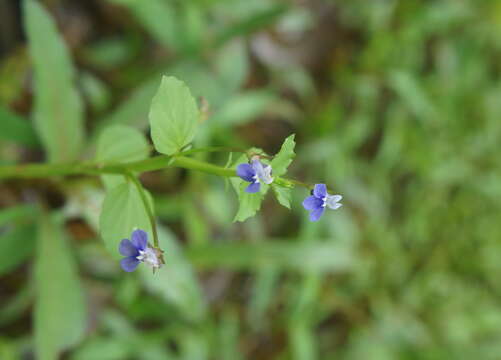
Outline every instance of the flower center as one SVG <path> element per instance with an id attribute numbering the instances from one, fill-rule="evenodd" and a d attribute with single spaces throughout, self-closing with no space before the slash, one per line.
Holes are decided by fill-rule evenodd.
<path id="1" fill-rule="evenodd" d="M 139 250 L 139 256 L 136 257 L 136 259 L 145 263 L 150 266 L 155 268 L 159 268 L 160 266 L 160 262 L 155 252 L 152 248 L 148 247 L 143 251 L 144 250 Z"/>
<path id="2" fill-rule="evenodd" d="M 327 197 L 323 197 L 322 199 L 323 203 L 322 202 L 322 207 L 326 207 L 327 203 Z"/>

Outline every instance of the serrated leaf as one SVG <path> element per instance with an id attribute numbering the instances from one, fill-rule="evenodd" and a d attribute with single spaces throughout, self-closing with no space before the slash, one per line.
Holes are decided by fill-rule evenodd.
<path id="1" fill-rule="evenodd" d="M 158 152 L 171 155 L 179 151 L 193 140 L 196 132 L 199 118 L 199 113 L 196 102 L 187 86 L 181 81 L 173 77 L 168 77 L 164 76 L 157 92 L 152 101 L 149 117 L 153 142 Z"/>
<path id="2" fill-rule="evenodd" d="M 233 221 L 244 221 L 248 218 L 254 216 L 260 208 L 265 195 L 268 189 L 268 185 L 262 183 L 260 192 L 251 194 L 245 192 L 245 188 L 250 184 L 241 181 L 238 186 L 238 190 L 239 208 L 235 217 Z"/>
<path id="3" fill-rule="evenodd" d="M 29 50 L 34 72 L 34 114 L 35 126 L 51 162 L 63 162 L 75 160 L 78 156 L 84 142 L 83 108 L 81 99 L 74 85 L 74 71 L 70 56 L 62 38 L 59 34 L 53 21 L 48 13 L 37 1 L 25 0 L 24 4 L 25 22 L 25 28 L 28 39 Z"/>
<path id="4" fill-rule="evenodd" d="M 291 189 L 280 186 L 273 184 L 272 183 L 272 188 L 278 202 L 285 207 L 289 209 L 291 209 L 290 201 L 291 199 Z"/>
<path id="5" fill-rule="evenodd" d="M 77 273 L 77 269 L 60 222 L 48 216 L 42 216 L 39 225 L 37 252 L 37 260 L 35 265 L 36 293 L 36 301 L 34 311 L 35 350 L 37 359 L 46 360 L 56 359 L 62 351 L 76 344 L 83 336 L 86 326 L 86 313 L 83 293 Z"/>
<path id="6" fill-rule="evenodd" d="M 239 208 L 235 217 L 233 221 L 244 221 L 248 218 L 254 216 L 260 208 L 263 200 L 268 190 L 269 186 L 263 183 L 262 182 L 260 192 L 256 193 L 250 193 L 244 192 L 249 183 L 244 181 L 238 177 L 232 177 L 230 180 L 237 194 L 239 203 Z M 247 162 L 247 155 L 242 155 L 234 164 L 236 166 L 239 164 Z"/>
<path id="7" fill-rule="evenodd" d="M 281 176 L 286 173 L 288 167 L 292 161 L 295 156 L 294 150 L 295 146 L 295 142 L 294 140 L 295 134 L 293 134 L 288 137 L 284 141 L 280 150 L 275 156 L 271 162 L 271 164 L 273 171 L 273 176 Z"/>
<path id="8" fill-rule="evenodd" d="M 120 258 L 118 251 L 118 247 L 121 240 L 125 238 L 129 238 L 134 228 L 138 228 L 144 230 L 151 236 L 151 228 L 147 213 L 138 190 L 131 180 L 119 185 L 108 192 L 104 200 L 100 217 L 100 229 L 101 235 L 108 250 L 115 258 Z"/>
<path id="9" fill-rule="evenodd" d="M 134 128 L 122 125 L 115 125 L 107 128 L 99 136 L 96 153 L 96 160 L 101 163 L 127 163 L 142 160 L 148 157 L 149 153 L 149 146 L 143 134 Z M 105 175 L 102 178 L 108 190 L 124 181 L 123 175 Z"/>

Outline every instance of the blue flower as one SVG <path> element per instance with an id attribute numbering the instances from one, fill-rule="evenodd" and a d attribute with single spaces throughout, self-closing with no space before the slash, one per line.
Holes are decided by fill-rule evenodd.
<path id="1" fill-rule="evenodd" d="M 316 184 L 313 191 L 311 196 L 307 197 L 303 202 L 303 206 L 306 210 L 310 211 L 310 221 L 318 221 L 323 214 L 326 206 L 334 210 L 341 208 L 342 204 L 338 202 L 342 199 L 342 195 L 331 195 L 327 193 L 327 189 L 325 184 Z"/>
<path id="2" fill-rule="evenodd" d="M 273 177 L 271 176 L 272 170 L 271 165 L 264 165 L 257 159 L 253 159 L 250 164 L 246 163 L 238 165 L 237 170 L 237 175 L 244 180 L 251 183 L 245 190 L 248 193 L 255 193 L 260 191 L 260 182 L 265 182 L 263 183 L 269 184 L 273 182 Z"/>
<path id="3" fill-rule="evenodd" d="M 127 239 L 123 239 L 120 243 L 119 248 L 120 255 L 126 256 L 120 262 L 122 269 L 127 272 L 131 272 L 136 269 L 140 262 L 143 262 L 150 266 L 154 269 L 159 268 L 162 264 L 158 250 L 148 246 L 148 236 L 145 231 L 139 229 L 132 231 L 131 240 Z"/>

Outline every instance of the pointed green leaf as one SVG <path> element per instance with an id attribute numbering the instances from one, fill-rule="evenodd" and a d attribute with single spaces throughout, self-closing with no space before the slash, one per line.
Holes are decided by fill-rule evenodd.
<path id="1" fill-rule="evenodd" d="M 116 125 L 106 128 L 99 137 L 96 153 L 96 160 L 101 163 L 127 163 L 142 160 L 148 157 L 149 153 L 149 146 L 143 134 L 134 128 L 122 125 Z M 110 189 L 124 181 L 123 175 L 105 175 L 101 177 L 107 188 Z"/>
<path id="2" fill-rule="evenodd" d="M 294 150 L 295 144 L 294 138 L 296 134 L 293 134 L 287 137 L 282 146 L 278 154 L 276 154 L 274 158 L 271 162 L 272 167 L 274 176 L 281 176 L 286 173 L 288 167 L 292 161 L 295 156 Z"/>
<path id="3" fill-rule="evenodd" d="M 237 178 L 232 178 L 232 182 L 234 186 L 235 190 L 238 194 L 239 204 L 239 208 L 236 215 L 235 214 L 234 222 L 239 221 L 241 222 L 246 220 L 246 219 L 255 215 L 260 208 L 265 195 L 268 189 L 268 185 L 262 183 L 260 192 L 252 194 L 245 192 L 245 188 L 250 184 L 240 180 L 238 185 L 234 184 L 239 180 L 233 180 Z"/>
<path id="4" fill-rule="evenodd" d="M 273 184 L 272 183 L 272 188 L 275 195 L 279 203 L 285 207 L 289 209 L 291 209 L 290 201 L 291 199 L 291 189 L 280 186 Z"/>
<path id="5" fill-rule="evenodd" d="M 51 162 L 62 162 L 75 160 L 78 156 L 82 147 L 84 139 L 83 112 L 82 101 L 74 86 L 74 71 L 70 56 L 62 38 L 59 34 L 55 25 L 49 14 L 36 0 L 25 0 L 24 4 L 25 20 L 25 28 L 28 39 L 29 50 L 34 72 L 34 114 L 35 126 Z"/>
<path id="6" fill-rule="evenodd" d="M 157 92 L 152 101 L 149 117 L 153 142 L 158 152 L 170 155 L 179 151 L 193 140 L 196 132 L 199 119 L 199 113 L 196 102 L 187 86 L 181 81 L 173 77 L 168 77 L 164 76 Z"/>
<path id="7" fill-rule="evenodd" d="M 150 237 L 151 242 L 151 228 L 147 213 L 138 190 L 130 180 L 115 187 L 108 192 L 103 203 L 100 219 L 100 229 L 101 235 L 109 252 L 117 258 L 121 258 L 118 252 L 118 247 L 121 240 L 129 237 L 135 227 L 146 231 Z"/>
<path id="8" fill-rule="evenodd" d="M 36 301 L 34 311 L 34 326 L 36 358 L 42 360 L 50 360 L 58 358 L 58 354 L 77 343 L 84 333 L 86 326 L 86 317 L 85 302 L 81 285 L 78 277 L 76 264 L 72 256 L 67 240 L 60 222 L 47 216 L 42 216 L 39 226 L 37 252 L 37 258 L 35 266 L 36 292 Z"/>

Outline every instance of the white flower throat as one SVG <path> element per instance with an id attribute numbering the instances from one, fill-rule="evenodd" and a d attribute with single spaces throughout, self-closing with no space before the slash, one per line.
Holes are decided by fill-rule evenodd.
<path id="1" fill-rule="evenodd" d="M 261 181 L 265 183 L 266 184 L 270 184 L 272 183 L 274 179 L 271 175 L 272 171 L 272 167 L 269 165 L 262 166 L 264 165 L 258 160 L 253 160 L 253 164 L 252 165 L 256 173 L 253 177 L 253 178 L 257 184 Z"/>
<path id="2" fill-rule="evenodd" d="M 144 251 L 143 250 L 139 250 L 139 256 L 136 257 L 137 260 L 141 261 L 154 268 L 159 268 L 161 265 L 160 261 L 155 250 L 149 247 L 146 247 Z"/>

